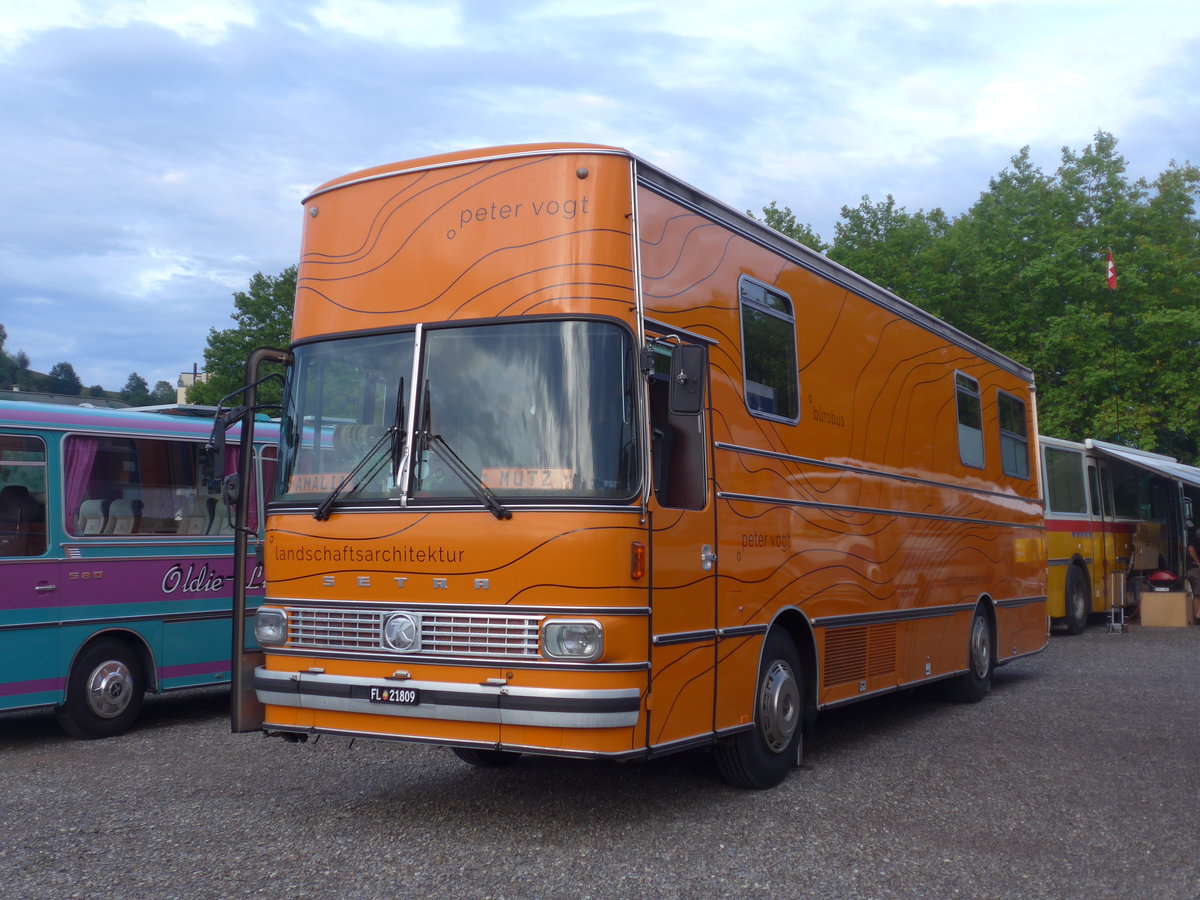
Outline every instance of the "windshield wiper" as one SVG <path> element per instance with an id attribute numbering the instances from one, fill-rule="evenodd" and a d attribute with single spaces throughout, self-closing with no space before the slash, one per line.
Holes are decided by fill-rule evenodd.
<path id="1" fill-rule="evenodd" d="M 432 450 L 497 519 L 510 519 L 513 515 L 500 501 L 496 496 L 450 447 L 440 435 L 427 433 L 423 436 L 426 447 Z"/>
<path id="2" fill-rule="evenodd" d="M 430 387 L 426 380 L 420 407 L 421 417 L 418 433 L 423 450 L 432 450 L 484 506 L 499 520 L 511 519 L 512 514 L 471 468 L 460 458 L 440 435 L 431 433 Z"/>
<path id="3" fill-rule="evenodd" d="M 379 471 L 385 461 L 392 460 L 394 464 L 399 446 L 403 443 L 404 380 L 402 377 L 398 385 L 394 423 L 386 429 L 352 469 L 344 476 L 338 484 L 325 498 L 313 513 L 313 518 L 322 521 L 329 519 L 331 507 L 368 461 L 375 457 L 375 463 L 364 480 L 369 482 Z M 391 454 L 375 456 L 388 440 L 391 440 Z"/>
<path id="4" fill-rule="evenodd" d="M 393 425 L 388 427 L 359 461 L 341 480 L 338 484 L 325 498 L 313 513 L 313 518 L 322 521 L 329 518 L 331 507 L 345 489 L 355 478 L 366 463 L 374 458 L 376 463 L 365 480 L 370 481 L 378 472 L 383 463 L 388 459 L 387 455 L 375 456 L 386 441 L 390 440 L 394 432 L 398 431 L 398 426 Z"/>

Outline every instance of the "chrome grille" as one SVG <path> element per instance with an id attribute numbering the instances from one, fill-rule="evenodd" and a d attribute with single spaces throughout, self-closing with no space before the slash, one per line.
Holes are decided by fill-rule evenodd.
<path id="1" fill-rule="evenodd" d="M 420 649 L 409 652 L 443 656 L 466 657 L 537 658 L 540 617 L 535 616 L 437 612 L 409 610 L 371 610 L 287 607 L 289 629 L 288 648 L 394 655 L 398 652 L 382 643 L 382 626 L 387 616 L 403 611 L 417 619 L 420 624 Z"/>
<path id="2" fill-rule="evenodd" d="M 538 618 L 522 616 L 484 616 L 469 614 L 435 614 L 421 615 L 421 648 L 423 652 L 470 656 L 514 656 L 518 657 L 537 656 L 538 644 Z"/>

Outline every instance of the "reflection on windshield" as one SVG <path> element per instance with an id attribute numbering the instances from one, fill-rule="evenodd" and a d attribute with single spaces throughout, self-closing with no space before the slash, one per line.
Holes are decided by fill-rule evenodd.
<path id="1" fill-rule="evenodd" d="M 361 473 L 340 492 L 343 496 L 387 498 L 394 492 L 394 442 L 382 439 L 393 425 L 397 409 L 404 402 L 399 393 L 412 364 L 413 334 L 409 333 L 367 336 L 309 344 L 296 348 L 289 382 L 277 494 L 281 499 L 325 499 L 358 466 Z"/>
<path id="2" fill-rule="evenodd" d="M 629 498 L 638 488 L 631 337 L 621 326 L 600 321 L 522 321 L 478 326 L 426 329 L 424 339 L 410 501 L 478 499 L 481 485 L 499 498 Z M 291 388 L 295 421 L 284 425 L 299 437 L 281 467 L 280 499 L 305 500 L 330 494 L 393 423 L 396 390 L 412 369 L 412 333 L 342 339 L 297 348 Z M 365 483 L 349 483 L 340 494 L 343 500 L 397 499 L 404 493 L 395 482 L 398 467 L 387 464 Z M 452 465 L 430 445 L 434 435 L 458 457 L 470 473 Z M 376 452 L 390 453 L 386 440 Z M 364 473 L 377 468 L 367 462 Z"/>

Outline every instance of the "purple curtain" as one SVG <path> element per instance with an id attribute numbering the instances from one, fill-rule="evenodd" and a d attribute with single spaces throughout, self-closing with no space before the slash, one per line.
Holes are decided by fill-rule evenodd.
<path id="1" fill-rule="evenodd" d="M 99 443 L 98 438 L 72 436 L 67 439 L 64 457 L 64 469 L 66 500 L 66 522 L 70 532 L 75 532 L 79 508 L 87 497 L 87 490 Z"/>

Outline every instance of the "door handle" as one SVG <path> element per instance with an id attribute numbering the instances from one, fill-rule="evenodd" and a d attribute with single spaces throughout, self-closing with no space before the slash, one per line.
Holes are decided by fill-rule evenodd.
<path id="1" fill-rule="evenodd" d="M 701 550 L 701 565 L 703 571 L 711 571 L 715 564 L 717 557 L 712 545 L 704 544 Z"/>
<path id="2" fill-rule="evenodd" d="M 47 593 L 55 591 L 57 589 L 56 585 L 50 584 L 40 584 L 34 587 L 36 593 Z"/>

